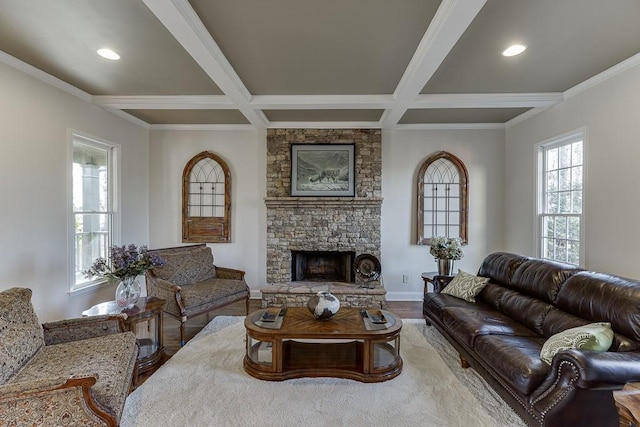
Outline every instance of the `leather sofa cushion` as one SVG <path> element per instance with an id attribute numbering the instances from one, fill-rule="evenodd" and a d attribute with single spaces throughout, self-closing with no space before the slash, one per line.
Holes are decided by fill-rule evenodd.
<path id="1" fill-rule="evenodd" d="M 544 335 L 543 328 L 543 322 L 548 312 L 555 308 L 554 306 L 535 298 L 523 294 L 514 290 L 506 290 L 502 296 L 500 302 L 500 311 L 509 317 L 526 326 L 534 331 L 539 335 Z"/>
<path id="2" fill-rule="evenodd" d="M 584 271 L 574 275 L 564 284 L 558 295 L 556 305 L 560 309 L 593 322 L 605 321 L 610 322 L 613 330 L 618 333 L 628 337 L 635 341 L 640 341 L 640 284 L 636 281 L 606 274 Z"/>
<path id="3" fill-rule="evenodd" d="M 517 268 L 525 261 L 530 259 L 521 255 L 503 252 L 496 252 L 486 256 L 479 269 L 478 276 L 486 277 L 490 277 L 492 281 L 503 286 L 509 284 Z"/>
<path id="4" fill-rule="evenodd" d="M 474 348 L 474 344 L 477 337 L 491 334 L 510 335 L 514 335 L 537 338 L 539 336 L 535 332 L 505 315 L 489 307 L 472 304 L 472 308 L 454 307 L 448 307 L 444 311 L 442 322 L 447 329 L 448 333 L 453 336 L 460 342 L 464 343 L 470 349 Z"/>
<path id="5" fill-rule="evenodd" d="M 475 307 L 475 305 L 473 304 L 446 294 L 436 293 L 428 293 L 424 295 L 423 309 L 424 313 L 429 313 L 430 318 L 439 320 L 441 324 L 444 311 L 447 307 L 459 307 L 463 308 L 468 306 Z"/>
<path id="6" fill-rule="evenodd" d="M 481 292 L 477 295 L 476 300 L 481 302 L 497 310 L 501 309 L 500 308 L 500 303 L 501 299 L 505 292 L 508 292 L 508 289 L 502 286 L 489 282 Z"/>
<path id="7" fill-rule="evenodd" d="M 554 303 L 561 287 L 569 277 L 581 270 L 575 266 L 551 261 L 535 259 L 531 259 L 522 263 L 516 270 L 509 285 L 509 287 L 526 294 L 550 303 Z"/>
<path id="8" fill-rule="evenodd" d="M 475 340 L 474 350 L 485 366 L 490 366 L 493 373 L 498 376 L 513 389 L 525 396 L 530 395 L 545 379 L 549 371 L 550 367 L 540 359 L 540 351 L 546 339 L 540 337 L 536 338 L 529 337 L 502 335 L 487 335 L 479 337 Z"/>

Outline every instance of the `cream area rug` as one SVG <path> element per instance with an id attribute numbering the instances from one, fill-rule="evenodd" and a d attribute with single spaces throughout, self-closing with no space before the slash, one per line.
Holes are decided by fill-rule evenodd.
<path id="1" fill-rule="evenodd" d="M 332 378 L 305 378 L 276 382 L 262 381 L 245 374 L 242 364 L 245 351 L 244 317 L 218 316 L 127 398 L 121 422 L 122 426 L 399 426 L 525 426 L 520 419 L 473 370 L 460 368 L 457 354 L 435 329 L 427 326 L 422 319 L 403 319 L 400 348 L 404 364 L 402 373 L 398 377 L 382 383 L 366 384 L 351 380 Z"/>

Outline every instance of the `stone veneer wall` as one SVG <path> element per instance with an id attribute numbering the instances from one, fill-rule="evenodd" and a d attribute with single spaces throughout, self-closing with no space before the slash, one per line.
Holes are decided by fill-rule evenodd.
<path id="1" fill-rule="evenodd" d="M 380 258 L 381 196 L 382 147 L 380 129 L 269 129 L 267 135 L 267 196 L 265 200 L 267 208 L 267 284 L 282 284 L 291 282 L 291 250 L 353 251 L 357 254 L 370 253 Z M 355 197 L 290 197 L 291 169 L 291 143 L 346 144 L 355 143 Z"/>

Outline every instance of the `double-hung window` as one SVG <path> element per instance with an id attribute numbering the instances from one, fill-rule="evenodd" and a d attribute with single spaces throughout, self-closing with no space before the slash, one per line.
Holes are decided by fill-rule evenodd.
<path id="1" fill-rule="evenodd" d="M 583 203 L 585 166 L 584 161 L 584 131 L 578 131 L 538 145 L 538 221 L 537 225 L 538 255 L 542 258 L 578 265 L 584 265 L 584 224 Z"/>
<path id="2" fill-rule="evenodd" d="M 70 261 L 71 267 L 70 292 L 76 291 L 93 285 L 104 280 L 97 278 L 86 278 L 83 272 L 89 269 L 96 257 L 108 258 L 108 249 L 114 242 L 118 221 L 116 207 L 116 166 L 118 150 L 117 146 L 76 134 L 71 134 L 71 197 L 72 203 L 70 223 L 71 227 Z"/>

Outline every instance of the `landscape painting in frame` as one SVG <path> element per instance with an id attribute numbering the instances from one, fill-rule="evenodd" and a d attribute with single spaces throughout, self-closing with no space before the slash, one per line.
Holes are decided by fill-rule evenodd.
<path id="1" fill-rule="evenodd" d="M 355 196 L 354 157 L 354 144 L 291 144 L 291 196 Z"/>

